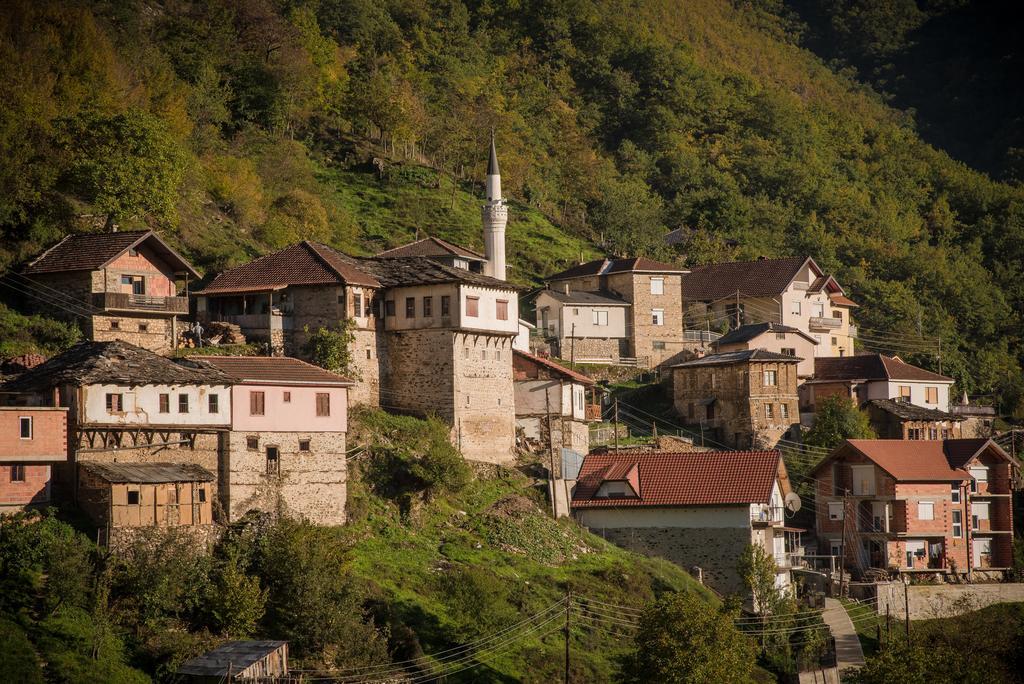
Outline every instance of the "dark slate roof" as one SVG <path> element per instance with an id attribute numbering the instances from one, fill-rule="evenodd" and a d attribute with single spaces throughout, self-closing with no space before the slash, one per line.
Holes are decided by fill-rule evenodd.
<path id="1" fill-rule="evenodd" d="M 914 381 L 953 382 L 952 378 L 946 377 L 906 363 L 896 357 L 888 357 L 882 354 L 865 354 L 843 357 L 816 357 L 813 381 L 876 380 L 905 380 Z"/>
<path id="2" fill-rule="evenodd" d="M 213 677 L 225 677 L 228 673 L 229 666 L 235 673 L 245 669 L 286 645 L 287 641 L 262 641 L 249 640 L 245 641 L 231 641 L 205 654 L 184 662 L 177 670 L 177 674 L 182 675 Z"/>
<path id="3" fill-rule="evenodd" d="M 572 498 L 572 508 L 606 508 L 660 506 L 728 505 L 743 505 L 769 502 L 774 483 L 780 472 L 781 454 L 777 451 L 698 452 L 632 452 L 622 453 L 591 453 L 584 458 Z M 595 497 L 603 481 L 628 481 L 639 496 L 621 498 Z"/>
<path id="4" fill-rule="evenodd" d="M 759 349 L 747 349 L 713 354 L 674 365 L 675 368 L 686 368 L 763 361 L 771 361 L 796 363 L 804 359 L 799 357 L 786 355 Z"/>
<path id="5" fill-rule="evenodd" d="M 683 295 L 686 300 L 697 301 L 710 301 L 733 295 L 738 291 L 745 296 L 774 296 L 783 292 L 789 285 L 810 257 L 803 256 L 778 259 L 762 259 L 754 261 L 711 264 L 695 268 L 688 274 L 683 276 Z"/>
<path id="6" fill-rule="evenodd" d="M 989 445 L 1003 455 L 1007 456 L 998 444 L 987 438 L 969 438 L 961 439 L 944 440 L 944 451 L 948 460 L 953 467 L 964 468 L 980 452 Z"/>
<path id="7" fill-rule="evenodd" d="M 228 385 L 228 378 L 215 369 L 201 370 L 184 366 L 170 359 L 122 341 L 83 342 L 27 371 L 0 387 L 1 392 L 43 392 L 62 385 L 82 386 L 93 384 L 109 384 L 127 386 L 137 386 L 153 384 L 182 385 Z"/>
<path id="8" fill-rule="evenodd" d="M 84 461 L 79 463 L 82 468 L 110 483 L 125 483 L 156 484 L 180 482 L 210 482 L 215 479 L 213 474 L 197 464 L 185 463 L 147 463 L 101 462 Z"/>
<path id="9" fill-rule="evenodd" d="M 866 403 L 903 420 L 924 421 L 961 421 L 964 417 L 957 415 L 943 412 L 939 410 L 922 407 L 906 402 L 889 399 L 869 399 Z"/>
<path id="10" fill-rule="evenodd" d="M 777 332 L 798 334 L 817 345 L 817 340 L 800 330 L 793 327 L 771 322 L 763 322 L 765 323 L 747 324 L 739 327 L 731 331 L 716 341 L 716 345 L 724 345 L 742 343 L 747 342 L 767 332 Z"/>
<path id="11" fill-rule="evenodd" d="M 436 237 L 428 237 L 407 244 L 384 251 L 376 255 L 377 258 L 412 257 L 422 256 L 426 257 L 453 256 L 475 261 L 487 261 L 484 255 Z"/>
<path id="12" fill-rule="evenodd" d="M 344 387 L 354 385 L 353 381 L 342 376 L 292 357 L 214 356 L 190 356 L 187 361 L 192 361 L 203 367 L 211 367 L 219 371 L 236 383 L 275 384 L 309 384 Z"/>
<path id="13" fill-rule="evenodd" d="M 453 283 L 460 283 L 495 289 L 512 290 L 523 289 L 505 281 L 464 269 L 446 265 L 429 258 L 419 257 L 404 257 L 402 258 L 368 258 L 359 260 L 360 267 L 375 276 L 383 287 L 396 287 Z"/>
<path id="14" fill-rule="evenodd" d="M 30 275 L 48 273 L 89 270 L 95 270 L 103 267 L 131 248 L 139 247 L 143 242 L 177 271 L 187 272 L 195 277 L 200 277 L 192 266 L 153 231 L 152 230 L 69 235 L 34 259 L 27 265 L 23 272 Z"/>
<path id="15" fill-rule="evenodd" d="M 669 264 L 652 260 L 644 257 L 635 258 L 608 258 L 595 260 L 575 266 L 545 278 L 546 281 L 558 280 L 589 276 L 631 272 L 663 273 L 680 274 L 686 273 L 685 269 Z"/>
<path id="16" fill-rule="evenodd" d="M 569 293 L 549 289 L 542 292 L 563 303 L 568 304 L 594 305 L 617 306 L 630 306 L 630 303 L 623 300 L 608 293 L 581 291 L 573 291 Z"/>

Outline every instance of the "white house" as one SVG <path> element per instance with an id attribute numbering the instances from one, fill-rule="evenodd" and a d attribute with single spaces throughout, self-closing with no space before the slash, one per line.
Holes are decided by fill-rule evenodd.
<path id="1" fill-rule="evenodd" d="M 875 399 L 891 399 L 942 412 L 948 412 L 950 388 L 954 383 L 953 379 L 906 363 L 897 357 L 891 357 L 880 354 L 868 354 L 841 358 L 816 358 L 813 378 L 800 387 L 802 412 L 806 409 L 814 410 L 823 399 L 836 394 L 842 394 L 856 400 L 858 404 Z"/>

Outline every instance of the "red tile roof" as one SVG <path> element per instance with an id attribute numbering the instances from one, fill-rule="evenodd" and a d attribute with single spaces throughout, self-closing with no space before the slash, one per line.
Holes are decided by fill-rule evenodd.
<path id="1" fill-rule="evenodd" d="M 69 235 L 30 262 L 23 272 L 30 275 L 36 274 L 100 269 L 129 249 L 137 247 L 145 243 L 178 271 L 188 272 L 195 277 L 200 277 L 192 266 L 154 232 L 150 230 L 134 231 Z"/>
<path id="2" fill-rule="evenodd" d="M 938 482 L 970 479 L 970 475 L 963 467 L 991 440 L 979 439 L 930 440 L 908 440 L 880 439 L 876 440 L 849 440 L 835 450 L 832 455 L 816 467 L 811 474 L 821 471 L 825 466 L 849 453 L 858 453 L 872 461 L 898 481 L 911 482 Z M 1010 458 L 992 441 L 993 452 L 1004 458 Z"/>
<path id="3" fill-rule="evenodd" d="M 584 458 L 571 506 L 576 509 L 660 506 L 735 505 L 769 502 L 773 485 L 778 476 L 782 456 L 776 451 L 669 453 L 632 451 L 625 453 L 591 453 Z M 634 468 L 639 498 L 594 498 L 603 481 L 630 479 Z"/>
<path id="4" fill-rule="evenodd" d="M 878 354 L 866 354 L 842 357 L 815 357 L 814 381 L 847 380 L 899 380 L 945 382 L 953 382 L 953 379 L 906 363 L 896 358 Z"/>
<path id="5" fill-rule="evenodd" d="M 354 382 L 342 376 L 292 357 L 203 356 L 189 356 L 187 360 L 196 361 L 198 365 L 213 367 L 238 384 L 286 384 L 336 386 L 352 386 Z"/>
<path id="6" fill-rule="evenodd" d="M 595 381 L 591 378 L 552 361 L 518 350 L 513 350 L 513 363 L 514 367 L 522 364 L 534 364 L 543 368 L 551 372 L 579 383 L 587 385 L 593 385 Z"/>
<path id="7" fill-rule="evenodd" d="M 686 270 L 677 266 L 656 261 L 643 257 L 631 258 L 599 259 L 574 266 L 566 270 L 543 279 L 547 281 L 569 279 L 588 276 L 630 272 L 671 273 L 684 274 Z"/>
<path id="8" fill-rule="evenodd" d="M 486 260 L 485 255 L 476 252 L 439 238 L 433 236 L 384 251 L 376 255 L 379 258 L 409 257 L 420 256 L 458 256 L 473 260 Z"/>
<path id="9" fill-rule="evenodd" d="M 683 295 L 686 300 L 695 301 L 709 301 L 733 295 L 738 291 L 745 296 L 774 296 L 783 293 L 807 261 L 814 262 L 808 257 L 792 257 L 779 259 L 764 259 L 747 262 L 734 262 L 708 265 L 694 268 L 691 273 L 683 276 Z"/>
<path id="10" fill-rule="evenodd" d="M 859 305 L 841 293 L 831 293 L 829 297 L 832 304 L 840 306 L 855 307 L 859 308 Z"/>

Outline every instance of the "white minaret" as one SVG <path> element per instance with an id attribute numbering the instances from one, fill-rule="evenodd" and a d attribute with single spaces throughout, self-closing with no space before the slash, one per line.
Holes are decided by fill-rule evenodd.
<path id="1" fill-rule="evenodd" d="M 505 229 L 507 222 L 507 206 L 502 198 L 500 173 L 496 153 L 494 136 L 492 131 L 486 179 L 486 188 L 487 202 L 482 209 L 483 233 L 486 262 L 484 266 L 485 274 L 501 280 L 506 280 L 505 241 Z"/>

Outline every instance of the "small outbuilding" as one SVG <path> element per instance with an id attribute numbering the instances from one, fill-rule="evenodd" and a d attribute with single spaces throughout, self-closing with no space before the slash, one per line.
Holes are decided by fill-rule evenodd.
<path id="1" fill-rule="evenodd" d="M 286 641 L 264 640 L 244 640 L 228 642 L 210 652 L 187 661 L 178 668 L 177 675 L 188 682 L 199 683 L 208 683 L 242 682 L 260 679 L 286 677 L 288 673 L 288 645 Z"/>

